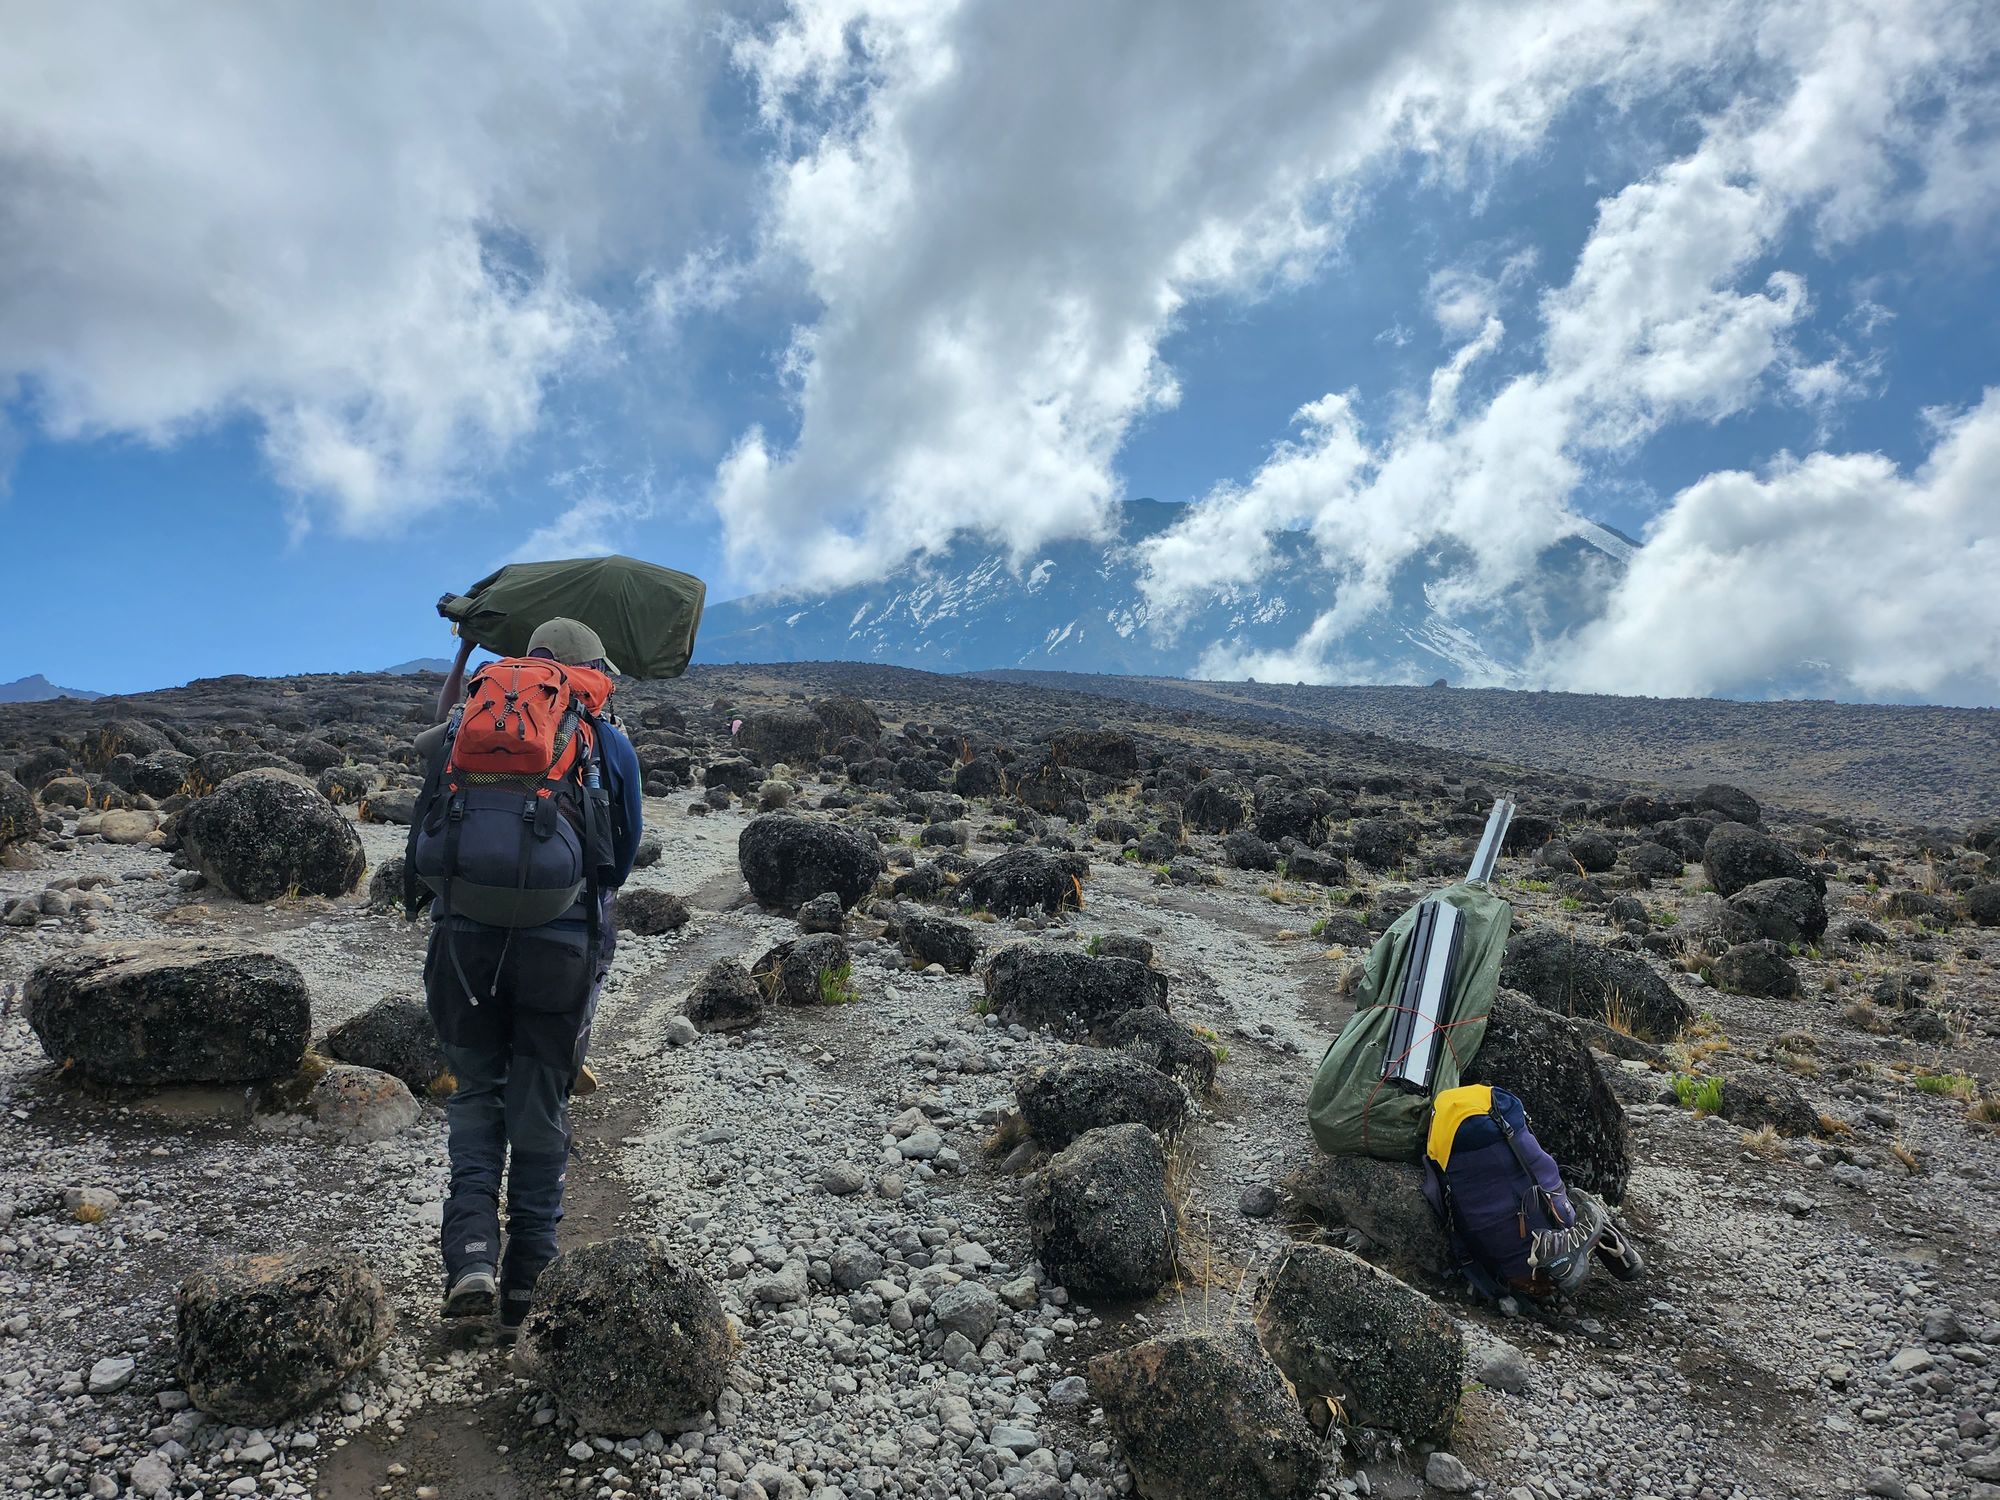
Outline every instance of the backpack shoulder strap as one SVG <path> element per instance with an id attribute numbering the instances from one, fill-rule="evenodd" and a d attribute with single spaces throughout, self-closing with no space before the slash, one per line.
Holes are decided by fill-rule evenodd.
<path id="1" fill-rule="evenodd" d="M 415 803 L 405 846 L 402 895 L 406 919 L 413 920 L 417 914 L 422 888 L 417 873 L 417 842 L 438 795 L 445 768 L 449 762 L 463 709 L 455 707 L 445 723 L 445 733 L 426 766 L 425 779 Z"/>

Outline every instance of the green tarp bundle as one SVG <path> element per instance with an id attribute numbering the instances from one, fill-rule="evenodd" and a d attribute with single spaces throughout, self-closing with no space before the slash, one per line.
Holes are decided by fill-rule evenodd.
<path id="1" fill-rule="evenodd" d="M 1437 1064 L 1429 1094 L 1382 1082 L 1383 1063 L 1396 1010 L 1393 1002 L 1412 956 L 1410 937 L 1419 917 L 1418 905 L 1403 914 L 1374 945 L 1366 960 L 1356 999 L 1357 1011 L 1320 1063 L 1309 1098 L 1309 1122 L 1320 1148 L 1328 1153 L 1412 1160 L 1419 1158 L 1434 1095 L 1459 1084 L 1461 1071 L 1473 1059 L 1483 1039 L 1511 923 L 1511 906 L 1482 882 L 1463 882 L 1438 892 L 1435 898 L 1457 908 L 1463 928 L 1445 1013 L 1449 1022 L 1440 1031 Z"/>
<path id="2" fill-rule="evenodd" d="M 603 641 L 607 655 L 622 674 L 638 678 L 679 677 L 689 664 L 705 600 L 705 583 L 694 576 L 627 557 L 613 556 L 507 565 L 459 595 L 446 594 L 438 603 L 438 613 L 457 624 L 460 635 L 502 656 L 524 655 L 533 629 L 552 618 L 566 617 L 590 626 Z"/>

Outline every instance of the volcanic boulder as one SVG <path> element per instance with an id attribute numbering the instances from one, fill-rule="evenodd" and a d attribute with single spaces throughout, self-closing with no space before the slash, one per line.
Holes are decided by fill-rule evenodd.
<path id="1" fill-rule="evenodd" d="M 1094 1129 L 1078 1137 L 1030 1181 L 1027 1209 L 1034 1250 L 1051 1279 L 1086 1297 L 1126 1299 L 1151 1296 L 1174 1275 L 1177 1248 L 1176 1217 L 1166 1189 L 1164 1153 L 1156 1136 L 1142 1124 L 1123 1124 Z"/>
<path id="2" fill-rule="evenodd" d="M 1139 768 L 1139 756 L 1133 740 L 1129 734 L 1107 729 L 1071 729 L 1057 733 L 1052 742 L 1053 754 L 1060 764 L 1109 778 L 1121 779 L 1135 776 Z"/>
<path id="3" fill-rule="evenodd" d="M 918 967 L 936 963 L 951 972 L 969 973 L 980 953 L 977 936 L 968 924 L 907 909 L 896 918 L 896 936 L 902 952 Z"/>
<path id="4" fill-rule="evenodd" d="M 1282 1375 L 1247 1324 L 1226 1322 L 1214 1329 L 1171 1333 L 1094 1357 L 1087 1367 L 1090 1393 L 1100 1406 L 1133 1474 L 1137 1493 L 1149 1500 L 1305 1500 L 1318 1488 L 1324 1452 Z"/>
<path id="5" fill-rule="evenodd" d="M 1782 998 L 1795 995 L 1799 988 L 1798 975 L 1781 945 L 1767 938 L 1734 946 L 1715 959 L 1710 970 L 1713 982 L 1726 992 L 1753 997 Z"/>
<path id="6" fill-rule="evenodd" d="M 689 922 L 690 914 L 685 902 L 676 894 L 648 887 L 634 887 L 619 892 L 614 903 L 614 921 L 618 930 L 631 932 L 638 936 L 659 936 L 677 931 Z"/>
<path id="7" fill-rule="evenodd" d="M 1501 974 L 1502 985 L 1522 992 L 1535 1003 L 1560 1014 L 1584 1016 L 1621 1027 L 1646 1040 L 1660 1042 L 1674 1040 L 1693 1018 L 1693 1008 L 1640 958 L 1548 930 L 1533 930 L 1516 934 L 1508 943 Z"/>
<path id="8" fill-rule="evenodd" d="M 1745 825 L 1755 825 L 1761 821 L 1761 809 L 1756 799 L 1742 789 L 1725 784 L 1710 784 L 1694 794 L 1689 803 L 1696 812 L 1711 815 L 1717 819 Z"/>
<path id="9" fill-rule="evenodd" d="M 763 1018 L 764 994 L 756 980 L 735 960 L 722 960 L 710 966 L 697 981 L 684 1003 L 683 1011 L 699 1032 L 710 1033 L 730 1032 L 754 1026 Z"/>
<path id="10" fill-rule="evenodd" d="M 1149 1004 L 1128 1010 L 1111 1022 L 1103 1037 L 1106 1045 L 1125 1051 L 1160 1072 L 1177 1080 L 1187 1089 L 1205 1097 L 1212 1090 L 1219 1063 L 1214 1047 L 1164 1010 Z"/>
<path id="11" fill-rule="evenodd" d="M 1182 804 L 1182 813 L 1187 826 L 1198 833 L 1227 834 L 1243 827 L 1253 814 L 1252 796 L 1237 782 L 1224 778 L 1211 778 L 1198 783 L 1189 790 Z"/>
<path id="12" fill-rule="evenodd" d="M 1129 1010 L 1142 1006 L 1165 1010 L 1165 976 L 1126 959 L 1095 959 L 1071 949 L 1020 941 L 999 949 L 988 962 L 984 990 L 1000 1020 L 1036 1027 L 1048 1027 L 1063 1035 L 1104 1039 L 1113 1022 Z"/>
<path id="13" fill-rule="evenodd" d="M 166 940 L 81 949 L 40 964 L 27 982 L 23 1007 L 28 1022 L 52 1060 L 73 1062 L 80 1074 L 93 1082 L 150 1086 L 268 1079 L 293 1074 L 304 1056 L 310 1029 L 310 1003 L 304 978 L 293 964 L 276 956 L 217 940 Z"/>
<path id="14" fill-rule="evenodd" d="M 1580 1031 L 1565 1018 L 1532 1004 L 1525 997 L 1502 990 L 1495 997 L 1481 1046 L 1462 1074 L 1461 1082 L 1502 1087 L 1520 1098 L 1539 1142 L 1558 1161 L 1567 1182 L 1615 1203 L 1622 1199 L 1630 1174 L 1630 1139 L 1623 1110 Z"/>
<path id="15" fill-rule="evenodd" d="M 10 774 L 0 770 L 0 850 L 28 841 L 42 831 L 42 816 L 31 793 Z"/>
<path id="16" fill-rule="evenodd" d="M 384 1072 L 401 1080 L 414 1095 L 449 1092 L 452 1086 L 450 1069 L 430 1017 L 422 1000 L 391 995 L 328 1032 L 324 1050 L 336 1060 Z"/>
<path id="17" fill-rule="evenodd" d="M 763 955 L 751 969 L 751 974 L 768 1000 L 798 1006 L 815 1006 L 839 1001 L 852 964 L 845 942 L 838 934 L 812 934 L 781 943 Z"/>
<path id="18" fill-rule="evenodd" d="M 755 711 L 745 718 L 737 740 L 739 745 L 767 766 L 780 763 L 811 765 L 824 753 L 828 739 L 828 726 L 822 717 L 810 710 L 798 708 L 775 708 Z"/>
<path id="19" fill-rule="evenodd" d="M 179 1379 L 196 1407 L 223 1422 L 265 1428 L 286 1420 L 332 1393 L 349 1375 L 371 1362 L 383 1349 L 394 1327 L 394 1313 L 383 1283 L 367 1265 L 349 1253 L 301 1249 L 277 1254 L 235 1256 L 207 1267 L 185 1280 L 176 1297 Z"/>
<path id="20" fill-rule="evenodd" d="M 1284 1181 L 1284 1187 L 1298 1205 L 1325 1226 L 1352 1228 L 1389 1260 L 1440 1282 L 1454 1274 L 1454 1259 L 1423 1194 L 1424 1170 L 1415 1163 L 1358 1156 L 1318 1155 Z"/>
<path id="21" fill-rule="evenodd" d="M 292 892 L 336 897 L 356 888 L 366 862 L 356 829 L 308 781 L 290 772 L 255 768 L 232 776 L 183 811 L 176 826 L 184 852 L 211 882 L 248 903 L 264 903 Z"/>
<path id="22" fill-rule="evenodd" d="M 738 1343 L 713 1288 L 698 1274 L 674 1259 L 659 1238 L 628 1236 L 579 1247 L 560 1256 L 538 1283 L 536 1303 L 521 1330 L 522 1361 L 553 1395 L 560 1411 L 587 1431 L 619 1435 L 682 1430 L 716 1403 Z"/>
<path id="23" fill-rule="evenodd" d="M 1714 889 L 1726 899 L 1759 882 L 1779 878 L 1800 880 L 1813 886 L 1816 892 L 1823 893 L 1826 881 L 1801 858 L 1763 832 L 1741 823 L 1725 822 L 1717 825 L 1708 837 L 1701 854 L 1704 871 Z"/>
<path id="24" fill-rule="evenodd" d="M 1067 906 L 1081 906 L 1081 879 L 1088 867 L 1079 857 L 1057 855 L 1043 850 L 1022 847 L 1001 854 L 971 869 L 958 883 L 958 904 L 967 909 L 984 909 L 998 916 L 1022 915 L 1039 911 L 1053 916 Z"/>
<path id="25" fill-rule="evenodd" d="M 863 832 L 782 812 L 758 816 L 745 827 L 738 842 L 739 867 L 754 897 L 764 906 L 787 911 L 826 891 L 836 893 L 844 907 L 851 907 L 870 891 L 885 867 L 876 839 Z"/>
<path id="26" fill-rule="evenodd" d="M 1456 1418 L 1465 1373 L 1463 1341 L 1455 1323 L 1433 1300 L 1346 1250 L 1297 1243 L 1285 1251 L 1265 1282 L 1255 1319 L 1267 1349 L 1303 1399 L 1324 1398 L 1334 1403 L 1346 1425 L 1391 1431 L 1412 1443 L 1436 1443 L 1448 1438 Z"/>
<path id="27" fill-rule="evenodd" d="M 1780 877 L 1761 881 L 1744 888 L 1728 898 L 1729 905 L 1749 918 L 1762 936 L 1782 944 L 1818 942 L 1825 932 L 1828 918 L 1825 902 L 1820 892 L 1807 880 Z"/>
<path id="28" fill-rule="evenodd" d="M 1014 1078 L 1021 1113 L 1035 1139 L 1048 1150 L 1058 1150 L 1089 1130 L 1104 1126 L 1131 1123 L 1142 1124 L 1164 1138 L 1171 1138 L 1186 1121 L 1190 1101 L 1181 1085 L 1141 1059 L 1124 1052 L 1072 1047 L 1055 1061 L 1026 1068 Z"/>
<path id="29" fill-rule="evenodd" d="M 851 695 L 837 695 L 812 703 L 811 710 L 825 727 L 829 737 L 835 743 L 852 739 L 872 744 L 879 739 L 883 731 L 882 721 L 872 706 L 862 699 Z"/>

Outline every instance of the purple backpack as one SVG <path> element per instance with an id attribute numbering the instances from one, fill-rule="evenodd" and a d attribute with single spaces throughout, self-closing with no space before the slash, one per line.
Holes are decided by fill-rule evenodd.
<path id="1" fill-rule="evenodd" d="M 1520 1100 L 1503 1089 L 1465 1085 L 1441 1092 L 1435 1100 L 1426 1154 L 1425 1194 L 1438 1218 L 1463 1274 L 1476 1291 L 1495 1300 L 1519 1294 L 1542 1300 L 1579 1285 L 1590 1264 L 1590 1252 L 1608 1219 L 1594 1199 L 1584 1198 L 1582 1213 L 1572 1204 L 1557 1163 L 1536 1140 Z"/>

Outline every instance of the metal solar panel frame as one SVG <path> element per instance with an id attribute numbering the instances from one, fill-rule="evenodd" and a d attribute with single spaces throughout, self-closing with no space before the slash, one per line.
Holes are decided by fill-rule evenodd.
<path id="1" fill-rule="evenodd" d="M 1398 988 L 1381 1072 L 1385 1082 L 1423 1092 L 1430 1090 L 1436 1071 L 1439 1032 L 1450 1024 L 1451 986 L 1464 925 L 1456 907 L 1433 898 L 1421 903 L 1409 946 L 1410 960 Z"/>
<path id="2" fill-rule="evenodd" d="M 1497 799 L 1490 813 L 1483 835 L 1474 855 L 1467 877 L 1468 881 L 1484 883 L 1490 881 L 1505 842 L 1506 835 L 1516 811 L 1516 805 L 1507 799 Z"/>

